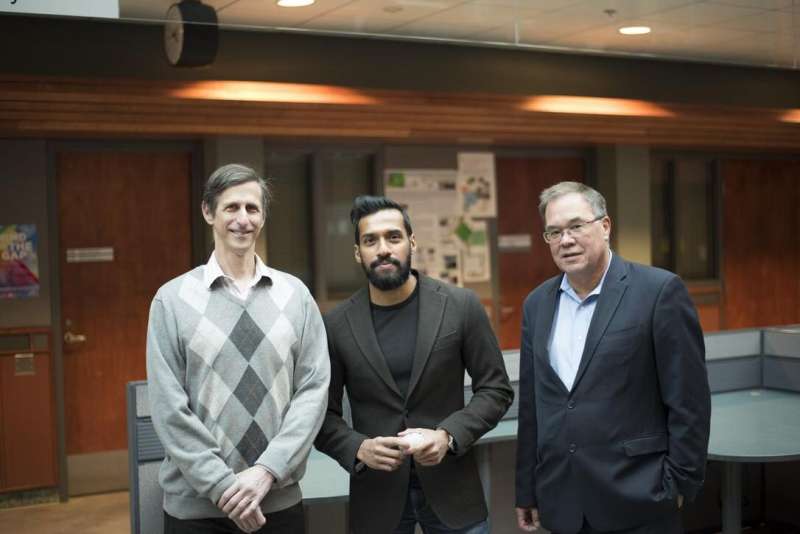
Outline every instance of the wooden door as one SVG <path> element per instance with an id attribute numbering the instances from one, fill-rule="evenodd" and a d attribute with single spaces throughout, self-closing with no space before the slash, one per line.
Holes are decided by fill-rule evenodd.
<path id="1" fill-rule="evenodd" d="M 723 186 L 723 217 L 722 234 L 724 241 L 722 256 L 722 271 L 724 282 L 724 328 L 730 329 L 800 323 L 800 211 L 800 162 L 792 160 L 728 160 L 722 162 L 720 168 Z"/>
<path id="2" fill-rule="evenodd" d="M 57 485 L 56 443 L 49 335 L 44 329 L 0 329 L 0 335 L 5 343 L 15 340 L 0 350 L 0 492 L 52 487 Z M 39 346 L 30 342 L 31 335 L 47 342 Z"/>
<path id="3" fill-rule="evenodd" d="M 186 152 L 59 152 L 56 161 L 58 188 L 61 294 L 61 316 L 63 332 L 74 336 L 71 343 L 64 340 L 64 377 L 66 450 L 68 456 L 126 449 L 125 382 L 146 378 L 145 346 L 149 304 L 156 290 L 165 282 L 190 268 L 190 154 Z M 105 248 L 113 254 L 111 261 L 67 261 L 98 248 Z"/>
<path id="4" fill-rule="evenodd" d="M 577 157 L 567 158 L 498 158 L 496 162 L 498 187 L 498 226 L 499 246 L 498 257 L 500 280 L 500 342 L 503 349 L 519 348 L 523 301 L 531 290 L 558 272 L 546 244 L 542 239 L 543 225 L 538 212 L 539 195 L 542 190 L 561 181 L 584 181 L 584 160 Z M 517 246 L 504 246 L 504 236 L 517 236 L 509 240 Z M 523 246 L 527 238 L 531 246 Z"/>

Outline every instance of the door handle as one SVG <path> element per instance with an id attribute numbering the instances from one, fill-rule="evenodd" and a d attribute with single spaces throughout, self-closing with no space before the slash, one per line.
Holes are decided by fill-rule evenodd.
<path id="1" fill-rule="evenodd" d="M 84 343 L 87 339 L 86 335 L 82 334 L 74 334 L 68 330 L 64 335 L 64 339 L 65 343 L 69 344 Z"/>

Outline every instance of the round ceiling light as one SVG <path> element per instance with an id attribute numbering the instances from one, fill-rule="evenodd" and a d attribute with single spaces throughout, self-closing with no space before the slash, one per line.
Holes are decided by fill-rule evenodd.
<path id="1" fill-rule="evenodd" d="M 651 28 L 648 26 L 625 26 L 627 27 L 622 27 L 618 30 L 620 34 L 627 35 L 642 35 L 651 33 Z"/>
<path id="2" fill-rule="evenodd" d="M 314 4 L 316 0 L 277 0 L 277 5 L 281 7 L 305 7 Z"/>

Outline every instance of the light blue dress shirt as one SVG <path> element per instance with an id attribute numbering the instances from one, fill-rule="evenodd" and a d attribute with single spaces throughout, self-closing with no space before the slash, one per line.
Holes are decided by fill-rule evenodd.
<path id="1" fill-rule="evenodd" d="M 567 276 L 563 275 L 559 290 L 560 295 L 557 303 L 552 327 L 548 344 L 549 362 L 568 390 L 572 389 L 584 349 L 589 328 L 603 284 L 611 262 L 611 254 L 609 250 L 609 260 L 602 278 L 596 286 L 582 301 L 569 283 Z"/>

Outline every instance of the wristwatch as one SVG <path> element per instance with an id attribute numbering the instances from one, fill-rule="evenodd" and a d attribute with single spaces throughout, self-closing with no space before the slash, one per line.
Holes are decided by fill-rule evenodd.
<path id="1" fill-rule="evenodd" d="M 452 435 L 448 433 L 449 438 L 448 441 L 448 449 L 451 453 L 455 454 L 456 452 L 456 444 L 453 435 Z"/>

